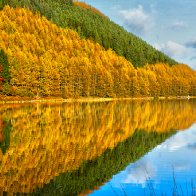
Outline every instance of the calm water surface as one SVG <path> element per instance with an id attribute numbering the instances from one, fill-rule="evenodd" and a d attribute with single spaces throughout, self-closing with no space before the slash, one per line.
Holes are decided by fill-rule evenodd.
<path id="1" fill-rule="evenodd" d="M 90 103 L 55 103 L 22 105 L 18 104 L 14 105 L 0 105 L 0 194 L 7 193 L 16 193 L 34 195 L 151 195 L 196 195 L 196 101 L 192 100 L 179 100 L 177 101 L 125 101 Z"/>

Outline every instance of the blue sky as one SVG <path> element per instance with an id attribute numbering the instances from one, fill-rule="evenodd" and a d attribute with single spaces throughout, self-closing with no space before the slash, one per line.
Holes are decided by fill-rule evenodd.
<path id="1" fill-rule="evenodd" d="M 162 51 L 180 62 L 187 64 L 196 70 L 196 4 L 196 0 L 129 0 L 85 0 L 85 2 L 90 4 L 100 10 L 112 20 L 122 26 L 129 31 L 134 33 L 152 45 L 156 48 Z"/>

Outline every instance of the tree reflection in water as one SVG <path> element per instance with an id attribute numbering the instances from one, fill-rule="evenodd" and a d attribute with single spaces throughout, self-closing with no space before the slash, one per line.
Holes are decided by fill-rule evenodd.
<path id="1" fill-rule="evenodd" d="M 2 150 L 0 157 L 0 190 L 13 193 L 35 193 L 57 195 L 63 194 L 76 195 L 99 186 L 110 179 L 113 175 L 125 168 L 129 163 L 134 162 L 164 140 L 174 134 L 176 130 L 182 130 L 187 128 L 193 124 L 196 120 L 196 102 L 192 100 L 188 101 L 178 100 L 180 101 L 140 101 L 136 102 L 128 101 L 107 102 L 95 103 L 73 103 L 51 104 L 13 105 L 2 105 L 0 109 L 1 129 L 0 131 L 2 139 L 0 146 Z"/>

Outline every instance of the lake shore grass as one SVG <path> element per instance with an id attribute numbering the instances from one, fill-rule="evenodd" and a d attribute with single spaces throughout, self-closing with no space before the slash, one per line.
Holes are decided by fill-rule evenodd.
<path id="1" fill-rule="evenodd" d="M 128 100 L 155 100 L 153 99 L 160 100 L 172 100 L 177 99 L 175 100 L 184 99 L 188 99 L 188 97 L 186 96 L 174 96 L 164 97 L 162 96 L 157 98 L 151 97 L 139 97 L 121 98 L 101 98 L 97 97 L 81 98 L 74 98 L 64 99 L 60 97 L 37 97 L 33 98 L 27 97 L 9 96 L 0 95 L 0 104 L 15 103 L 42 103 L 53 102 L 55 103 L 60 102 L 58 103 L 65 102 L 104 102 L 109 101 Z M 190 96 L 189 99 L 195 99 L 196 97 L 196 96 Z"/>

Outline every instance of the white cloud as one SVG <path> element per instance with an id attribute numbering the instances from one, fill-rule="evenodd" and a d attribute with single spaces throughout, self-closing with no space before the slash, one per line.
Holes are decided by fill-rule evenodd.
<path id="1" fill-rule="evenodd" d="M 196 49 L 194 43 L 195 42 L 190 42 L 193 43 L 188 46 L 188 44 L 180 44 L 176 42 L 172 41 L 168 41 L 168 42 L 163 44 L 159 44 L 157 43 L 153 44 L 154 48 L 155 48 L 161 51 L 171 57 L 175 59 L 176 61 L 187 64 L 188 65 L 194 69 L 196 69 L 196 57 L 195 59 Z"/>
<path id="2" fill-rule="evenodd" d="M 195 54 L 195 52 L 193 48 L 190 48 L 185 45 L 183 45 L 173 41 L 168 41 L 167 43 L 163 44 L 159 44 L 157 43 L 153 45 L 155 48 L 163 52 L 171 57 L 176 58 L 174 57 L 187 58 L 187 56 L 190 60 Z"/>
<path id="3" fill-rule="evenodd" d="M 195 152 L 196 152 L 196 143 L 194 143 L 192 144 L 187 146 L 188 148 Z"/>
<path id="4" fill-rule="evenodd" d="M 178 171 L 182 172 L 183 171 L 187 171 L 191 169 L 191 166 L 189 164 L 185 163 L 186 164 L 180 163 L 176 163 L 173 167 L 174 171 Z"/>
<path id="5" fill-rule="evenodd" d="M 127 183 L 140 184 L 144 187 L 146 187 L 146 185 L 148 182 L 148 180 L 154 178 L 156 175 L 156 169 L 154 165 L 152 165 L 152 163 L 146 160 L 139 160 L 138 162 L 132 165 L 131 166 L 128 171 L 128 173 L 125 178 L 123 182 L 123 183 Z"/>
<path id="6" fill-rule="evenodd" d="M 117 4 L 113 5 L 114 6 L 110 7 L 111 10 L 115 10 L 115 11 L 120 9 L 120 5 L 115 5 Z"/>
<path id="7" fill-rule="evenodd" d="M 163 49 L 163 51 L 171 56 L 180 56 L 184 55 L 188 52 L 186 47 L 182 45 L 172 41 L 168 41 L 165 45 Z"/>
<path id="8" fill-rule="evenodd" d="M 169 27 L 175 29 L 173 30 L 179 29 L 183 29 L 188 27 L 188 26 L 185 22 L 181 21 L 176 21 L 172 23 Z"/>
<path id="9" fill-rule="evenodd" d="M 196 38 L 193 38 L 193 39 L 186 43 L 186 46 L 190 48 L 195 48 L 196 50 Z"/>
<path id="10" fill-rule="evenodd" d="M 195 56 L 191 57 L 192 62 L 194 60 L 196 60 L 196 56 Z"/>
<path id="11" fill-rule="evenodd" d="M 153 23 L 152 17 L 150 13 L 145 12 L 142 5 L 140 5 L 136 8 L 135 8 L 128 10 L 123 10 L 119 11 L 121 15 L 123 18 L 125 24 L 132 32 L 137 33 L 142 33 L 146 32 L 152 27 Z"/>
<path id="12" fill-rule="evenodd" d="M 171 138 L 165 142 L 165 143 L 161 145 L 161 148 L 167 149 L 171 152 L 179 150 L 185 147 L 190 148 L 188 149 L 193 149 L 189 147 L 196 145 L 195 144 L 196 138 L 196 124 L 194 125 L 193 125 L 191 129 L 189 130 L 191 131 L 183 131 L 179 132 Z"/>

